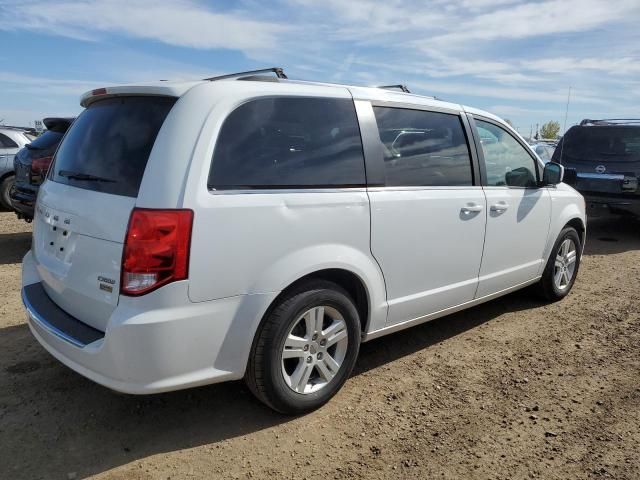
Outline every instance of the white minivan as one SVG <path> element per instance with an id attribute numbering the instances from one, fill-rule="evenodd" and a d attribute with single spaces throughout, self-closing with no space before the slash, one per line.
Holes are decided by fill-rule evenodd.
<path id="1" fill-rule="evenodd" d="M 136 394 L 154 393 L 243 378 L 259 399 L 280 412 L 297 413 L 320 407 L 342 387 L 354 367 L 361 342 L 443 316 L 534 284 L 549 301 L 565 297 L 575 281 L 585 240 L 586 219 L 583 197 L 562 181 L 563 168 L 554 162 L 543 166 L 520 136 L 500 118 L 479 110 L 387 88 L 361 87 L 288 80 L 280 68 L 191 82 L 164 82 L 103 88 L 86 93 L 80 101 L 84 109 L 59 146 L 46 181 L 40 189 L 35 214 L 32 249 L 23 259 L 22 296 L 32 334 L 52 355 L 77 372 L 113 390 Z"/>

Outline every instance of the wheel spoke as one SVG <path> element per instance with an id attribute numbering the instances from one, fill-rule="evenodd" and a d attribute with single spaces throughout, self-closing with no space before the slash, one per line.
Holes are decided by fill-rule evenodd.
<path id="1" fill-rule="evenodd" d="M 564 284 L 564 286 L 567 286 L 569 284 L 570 280 L 569 274 L 568 271 L 565 270 L 563 273 L 563 277 L 565 281 Z"/>
<path id="2" fill-rule="evenodd" d="M 294 349 L 303 349 L 306 344 L 308 343 L 306 339 L 304 338 L 289 334 L 285 342 L 285 348 Z"/>
<path id="3" fill-rule="evenodd" d="M 557 256 L 555 262 L 555 267 L 560 268 L 564 267 L 563 266 L 563 258 L 559 256 Z"/>
<path id="4" fill-rule="evenodd" d="M 282 355 L 282 359 L 300 358 L 304 358 L 306 356 L 306 352 L 305 352 L 301 349 L 285 349 Z"/>
<path id="5" fill-rule="evenodd" d="M 329 367 L 324 359 L 322 360 L 324 361 L 320 361 L 316 366 L 318 370 L 321 375 L 326 381 L 326 382 L 330 382 L 335 376 L 336 372 L 332 371 Z"/>
<path id="6" fill-rule="evenodd" d="M 322 327 L 324 319 L 324 307 L 320 306 L 312 309 L 307 312 L 304 317 L 307 331 L 307 337 L 311 337 L 315 333 L 319 333 L 322 331 Z"/>
<path id="7" fill-rule="evenodd" d="M 332 372 L 337 373 L 340 367 L 340 365 L 336 362 L 332 356 L 327 353 L 327 354 L 324 355 L 323 359 L 323 363 L 327 364 L 326 365 Z"/>
<path id="8" fill-rule="evenodd" d="M 577 256 L 576 251 L 571 251 L 567 254 L 566 261 L 568 265 L 570 265 L 576 262 L 576 260 Z"/>
<path id="9" fill-rule="evenodd" d="M 554 277 L 554 281 L 556 285 L 556 286 L 560 287 L 563 285 L 561 284 L 563 272 L 561 269 L 558 269 L 555 273 Z"/>
<path id="10" fill-rule="evenodd" d="M 303 393 L 313 370 L 313 365 L 305 362 L 300 362 L 296 369 L 290 377 L 291 381 L 291 385 L 294 390 L 299 393 Z"/>
<path id="11" fill-rule="evenodd" d="M 326 338 L 327 342 L 327 348 L 347 337 L 348 333 L 346 328 L 346 324 L 341 320 L 334 320 L 331 326 L 322 332 L 322 335 Z"/>

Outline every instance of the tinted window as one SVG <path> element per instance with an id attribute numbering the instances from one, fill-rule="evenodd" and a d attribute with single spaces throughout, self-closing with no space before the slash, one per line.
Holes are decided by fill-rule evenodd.
<path id="1" fill-rule="evenodd" d="M 0 134 L 0 148 L 14 148 L 18 147 L 17 143 L 7 136 L 3 134 Z"/>
<path id="2" fill-rule="evenodd" d="M 374 110 L 383 147 L 386 178 L 386 185 L 393 186 L 457 186 L 472 185 L 473 181 L 470 156 L 465 134 L 460 118 L 456 115 L 424 111 L 382 107 L 374 107 Z"/>
<path id="3" fill-rule="evenodd" d="M 349 99 L 278 97 L 253 100 L 239 107 L 228 116 L 220 131 L 215 149 L 209 180 L 209 186 L 216 189 L 317 187 L 365 185 L 364 161 L 361 140 L 353 102 Z"/>
<path id="4" fill-rule="evenodd" d="M 534 160 L 524 147 L 510 134 L 505 130 L 493 124 L 476 119 L 476 124 L 481 141 L 487 176 L 487 185 L 494 186 L 535 187 L 537 183 L 537 179 Z"/>
<path id="5" fill-rule="evenodd" d="M 563 159 L 605 162 L 609 160 L 618 162 L 625 161 L 640 161 L 640 127 L 620 127 L 613 126 L 583 127 L 577 126 L 572 128 L 564 135 L 562 148 L 558 146 L 556 156 L 562 153 Z"/>
<path id="6" fill-rule="evenodd" d="M 101 100 L 90 105 L 77 119 L 60 145 L 55 157 L 52 176 L 54 181 L 82 188 L 113 194 L 136 197 L 149 156 L 159 130 L 176 99 L 167 97 L 149 97 L 124 97 Z"/>
<path id="7" fill-rule="evenodd" d="M 62 139 L 63 133 L 55 131 L 47 130 L 29 144 L 28 148 L 32 149 L 45 150 L 55 146 Z"/>

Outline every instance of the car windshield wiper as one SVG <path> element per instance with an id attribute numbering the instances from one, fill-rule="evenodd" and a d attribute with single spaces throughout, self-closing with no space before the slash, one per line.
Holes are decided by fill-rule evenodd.
<path id="1" fill-rule="evenodd" d="M 115 180 L 84 173 L 65 170 L 60 170 L 57 175 L 71 179 L 86 181 L 104 182 L 115 183 Z"/>

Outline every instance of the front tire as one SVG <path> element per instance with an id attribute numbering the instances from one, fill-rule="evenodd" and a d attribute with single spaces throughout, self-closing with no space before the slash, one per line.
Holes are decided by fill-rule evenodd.
<path id="1" fill-rule="evenodd" d="M 307 282 L 282 299 L 271 311 L 259 329 L 253 344 L 245 379 L 251 391 L 263 402 L 275 410 L 287 414 L 298 414 L 314 410 L 326 403 L 336 394 L 346 381 L 354 368 L 360 345 L 360 318 L 354 302 L 347 292 L 338 285 L 324 280 Z"/>
<path id="2" fill-rule="evenodd" d="M 10 192 L 14 184 L 15 179 L 15 175 L 9 175 L 0 181 L 0 206 L 4 208 L 9 210 L 13 210 L 10 199 Z"/>
<path id="3" fill-rule="evenodd" d="M 561 232 L 553 248 L 542 276 L 537 286 L 539 294 L 545 299 L 549 301 L 557 301 L 565 297 L 569 293 L 575 282 L 578 272 L 581 258 L 580 255 L 582 250 L 580 238 L 577 231 L 572 227 L 565 227 Z"/>

